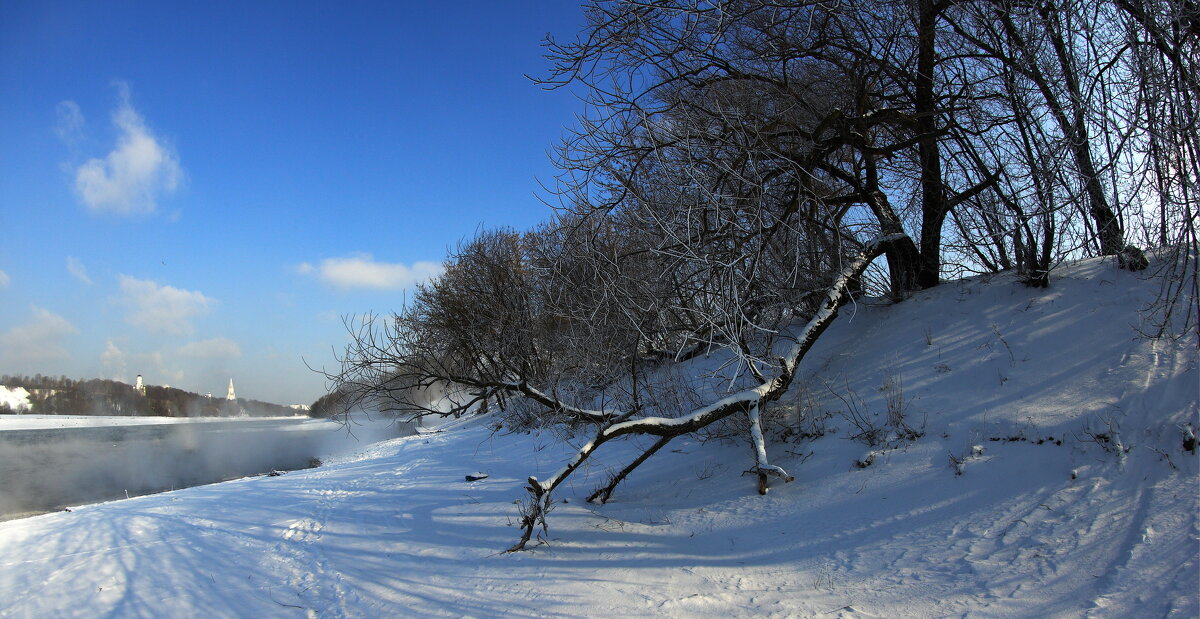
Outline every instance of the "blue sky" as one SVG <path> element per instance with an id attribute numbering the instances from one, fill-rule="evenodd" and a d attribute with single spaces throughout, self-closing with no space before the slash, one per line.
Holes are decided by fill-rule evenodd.
<path id="1" fill-rule="evenodd" d="M 547 33 L 572 37 L 584 19 L 575 1 L 359 2 L 73 2 L 6 0 L 0 4 L 0 313 L 0 373 L 132 379 L 140 372 L 148 383 L 221 394 L 231 376 L 241 396 L 281 403 L 309 403 L 325 391 L 324 381 L 303 365 L 328 366 L 346 340 L 341 315 L 398 310 L 413 283 L 435 272 L 450 247 L 482 226 L 527 227 L 547 217 L 549 210 L 537 200 L 538 180 L 554 176 L 546 153 L 582 107 L 569 92 L 545 92 L 523 76 L 546 72 L 540 42 Z"/>

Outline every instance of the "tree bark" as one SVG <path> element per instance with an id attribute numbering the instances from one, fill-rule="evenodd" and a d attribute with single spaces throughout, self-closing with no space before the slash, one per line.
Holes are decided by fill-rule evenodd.
<path id="1" fill-rule="evenodd" d="M 936 29 L 938 16 L 942 8 L 932 0 L 918 0 L 918 48 L 917 71 L 915 77 L 915 123 L 918 136 L 918 154 L 922 194 L 922 226 L 920 234 L 920 261 L 917 273 L 917 285 L 921 288 L 930 288 L 940 283 L 940 251 L 943 225 L 949 209 L 943 177 L 937 125 L 937 105 L 934 76 L 936 61 Z"/>

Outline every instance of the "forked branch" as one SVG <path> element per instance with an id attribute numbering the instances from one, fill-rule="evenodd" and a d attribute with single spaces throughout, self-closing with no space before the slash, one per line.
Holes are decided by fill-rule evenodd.
<path id="1" fill-rule="evenodd" d="M 791 477 L 783 469 L 769 464 L 766 458 L 765 445 L 758 419 L 759 407 L 781 397 L 789 388 L 800 362 L 826 328 L 831 324 L 848 295 L 851 284 L 859 277 L 871 262 L 895 243 L 907 238 L 900 234 L 882 236 L 866 244 L 860 253 L 843 268 L 828 289 L 817 312 L 807 323 L 788 352 L 781 359 L 780 366 L 775 376 L 756 385 L 694 410 L 689 414 L 678 418 L 648 417 L 614 423 L 601 428 L 593 439 L 587 442 L 562 469 L 543 482 L 532 476 L 528 479 L 530 498 L 527 512 L 522 515 L 523 536 L 508 551 L 523 550 L 538 525 L 545 527 L 546 510 L 551 504 L 550 493 L 576 470 L 603 444 L 618 437 L 635 434 L 659 436 L 660 440 L 649 450 L 624 469 L 617 480 L 589 498 L 608 497 L 616 484 L 672 438 L 693 432 L 736 413 L 745 413 L 750 417 L 752 438 L 756 451 L 756 471 L 759 475 L 760 492 L 766 493 L 766 475 L 775 475 L 790 481 Z"/>

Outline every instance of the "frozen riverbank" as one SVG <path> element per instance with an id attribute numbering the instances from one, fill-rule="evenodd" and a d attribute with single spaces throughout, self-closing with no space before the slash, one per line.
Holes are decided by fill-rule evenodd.
<path id="1" fill-rule="evenodd" d="M 7 519 L 94 501 L 133 496 L 193 486 L 272 471 L 308 468 L 321 458 L 377 441 L 411 433 L 410 429 L 379 422 L 355 425 L 352 437 L 341 424 L 303 417 L 190 419 L 139 417 L 96 417 L 0 415 L 0 477 L 6 481 L 0 492 L 0 519 Z"/>

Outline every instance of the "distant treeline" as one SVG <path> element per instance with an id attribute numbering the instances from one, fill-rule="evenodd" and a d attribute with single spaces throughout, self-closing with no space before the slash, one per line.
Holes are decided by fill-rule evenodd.
<path id="1" fill-rule="evenodd" d="M 311 404 L 308 412 L 309 416 L 316 418 L 329 418 L 341 414 L 345 412 L 344 395 L 339 391 L 335 391 L 322 396 Z"/>
<path id="2" fill-rule="evenodd" d="M 32 377 L 0 375 L 0 385 L 11 388 L 21 387 L 29 391 L 31 408 L 20 412 L 35 414 L 195 417 L 251 416 L 258 417 L 295 415 L 301 412 L 289 407 L 260 401 L 240 398 L 232 401 L 221 398 L 213 398 L 170 387 L 145 385 L 145 395 L 140 394 L 131 384 L 105 379 L 75 380 L 63 376 L 52 377 L 38 374 Z M 19 412 L 10 409 L 6 403 L 0 403 L 0 414 Z"/>

